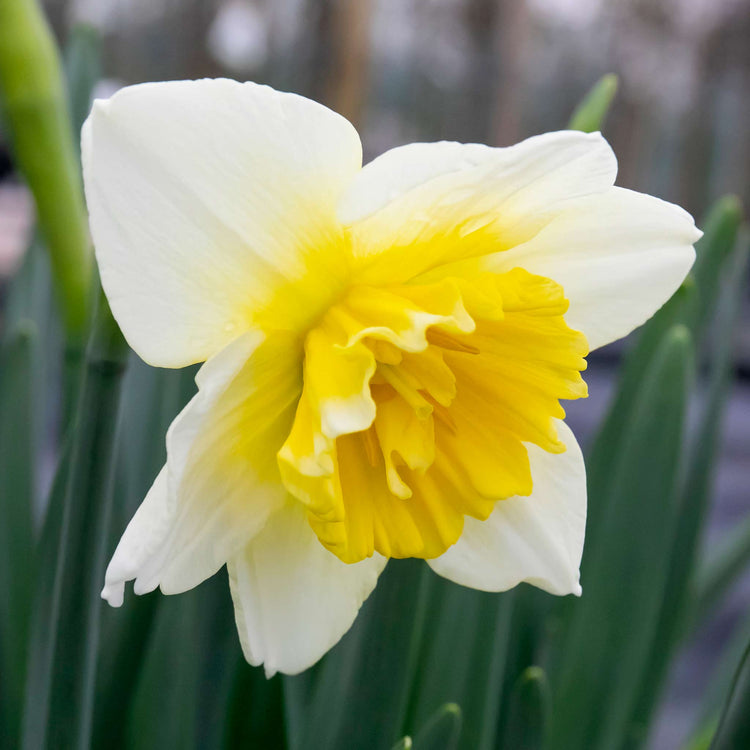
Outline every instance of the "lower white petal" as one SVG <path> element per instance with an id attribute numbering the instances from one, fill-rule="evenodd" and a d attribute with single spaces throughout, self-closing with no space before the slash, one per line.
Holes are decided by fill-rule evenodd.
<path id="1" fill-rule="evenodd" d="M 126 581 L 132 580 L 145 573 L 147 578 L 151 578 L 148 571 L 157 558 L 160 547 L 169 533 L 172 514 L 170 513 L 167 492 L 167 473 L 165 465 L 159 473 L 141 505 L 127 527 L 108 566 L 105 576 L 105 585 L 101 595 L 112 606 L 119 607 L 123 603 L 124 585 Z"/>
<path id="2" fill-rule="evenodd" d="M 262 529 L 269 516 L 285 502 L 286 494 L 277 471 L 276 454 L 289 430 L 301 387 L 298 344 L 285 334 L 267 337 L 254 330 L 236 340 L 204 365 L 197 378 L 199 391 L 171 425 L 167 438 L 167 464 L 124 533 L 106 573 L 103 596 L 116 607 L 122 602 L 125 581 L 135 579 L 134 591 L 139 595 L 160 586 L 165 594 L 187 591 L 215 573 Z"/>
<path id="3" fill-rule="evenodd" d="M 279 672 L 296 674 L 310 667 L 341 639 L 351 626 L 362 604 L 375 586 L 387 559 L 377 555 L 355 564 L 345 564 L 322 546 L 308 524 L 304 508 L 296 503 L 290 503 L 272 517 L 263 531 L 239 554 L 228 562 L 229 577 L 239 635 L 245 657 L 252 665 L 264 664 L 267 677 Z"/>
<path id="4" fill-rule="evenodd" d="M 580 596 L 579 570 L 584 538 L 586 514 L 586 479 L 582 454 L 573 434 L 564 422 L 558 422 L 558 434 L 568 448 L 563 454 L 551 454 L 533 445 L 528 446 L 534 489 L 530 497 L 516 497 L 498 502 L 493 512 L 485 522 L 466 517 L 463 534 L 457 543 L 439 557 L 428 562 L 437 573 L 462 585 L 486 591 L 504 591 L 522 582 L 528 582 L 551 593 L 561 595 L 572 593 Z"/>

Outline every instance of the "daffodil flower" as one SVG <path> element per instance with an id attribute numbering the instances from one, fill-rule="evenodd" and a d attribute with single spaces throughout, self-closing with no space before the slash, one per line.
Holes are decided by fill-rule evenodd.
<path id="1" fill-rule="evenodd" d="M 654 313 L 680 285 L 695 258 L 692 245 L 700 235 L 687 212 L 655 198 L 613 186 L 617 161 L 602 135 L 566 131 L 537 136 L 509 148 L 447 142 L 414 144 L 392 149 L 362 168 L 360 140 L 351 123 L 314 101 L 250 83 L 204 80 L 134 85 L 95 105 L 82 133 L 85 186 L 101 279 L 115 317 L 132 348 L 151 365 L 174 368 L 201 362 L 197 393 L 167 431 L 167 461 L 121 539 L 107 570 L 103 597 L 120 606 L 126 581 L 134 579 L 135 592 L 180 593 L 227 566 L 243 654 L 268 672 L 296 673 L 312 665 L 346 633 L 389 558 L 423 557 L 436 573 L 472 588 L 499 592 L 526 581 L 555 594 L 580 593 L 579 573 L 586 514 L 585 469 L 559 400 L 587 396 L 582 374 L 587 352 L 623 336 Z"/>

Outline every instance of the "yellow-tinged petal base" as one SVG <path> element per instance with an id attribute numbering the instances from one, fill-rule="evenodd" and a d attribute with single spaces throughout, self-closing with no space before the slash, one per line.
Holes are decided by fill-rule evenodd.
<path id="1" fill-rule="evenodd" d="M 351 288 L 308 335 L 305 344 L 304 387 L 290 435 L 278 455 L 282 478 L 288 490 L 308 508 L 308 521 L 323 545 L 345 562 L 353 563 L 378 552 L 387 557 L 437 557 L 458 540 L 466 516 L 486 520 L 497 502 L 512 496 L 532 494 L 532 482 L 526 446 L 530 442 L 552 453 L 565 451 L 552 420 L 565 416 L 559 400 L 583 397 L 587 394 L 581 375 L 588 350 L 584 335 L 567 327 L 564 317 L 568 304 L 561 287 L 549 279 L 517 269 L 501 274 L 484 274 L 472 279 L 448 278 L 433 284 Z"/>

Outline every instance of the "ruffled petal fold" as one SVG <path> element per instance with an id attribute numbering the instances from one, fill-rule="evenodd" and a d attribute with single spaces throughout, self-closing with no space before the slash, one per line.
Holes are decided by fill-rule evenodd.
<path id="1" fill-rule="evenodd" d="M 534 486 L 530 497 L 515 497 L 499 501 L 485 522 L 467 516 L 461 538 L 441 556 L 428 562 L 435 572 L 461 585 L 486 591 L 501 591 L 509 589 L 522 582 L 527 582 L 554 594 L 580 594 L 579 569 L 583 546 L 586 516 L 586 477 L 582 454 L 573 434 L 564 422 L 558 422 L 558 436 L 568 449 L 563 453 L 553 454 L 529 443 L 528 450 Z"/>

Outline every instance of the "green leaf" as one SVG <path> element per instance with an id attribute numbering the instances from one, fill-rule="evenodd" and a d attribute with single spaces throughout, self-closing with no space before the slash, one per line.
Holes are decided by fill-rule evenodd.
<path id="1" fill-rule="evenodd" d="M 38 332 L 33 322 L 19 323 L 0 349 L 0 736 L 6 739 L 9 746 L 17 743 L 25 675 L 30 607 L 35 563 L 32 524 L 32 508 L 34 499 L 35 467 L 33 351 Z"/>
<path id="2" fill-rule="evenodd" d="M 735 750 L 750 747 L 750 644 L 746 649 L 736 674 L 731 692 L 720 719 L 718 728 L 710 746 L 711 750 Z"/>
<path id="3" fill-rule="evenodd" d="M 550 692 L 547 677 L 543 669 L 536 666 L 530 666 L 520 675 L 514 686 L 509 699 L 508 718 L 501 747 L 516 750 L 535 750 L 542 748 L 546 729 L 549 721 L 550 701 Z"/>
<path id="4" fill-rule="evenodd" d="M 569 121 L 568 129 L 586 132 L 593 132 L 601 130 L 618 88 L 618 77 L 613 74 L 606 74 L 589 91 L 575 109 Z"/>
<path id="5" fill-rule="evenodd" d="M 716 611 L 716 606 L 750 563 L 750 518 L 747 518 L 728 534 L 728 538 L 722 542 L 719 548 L 708 560 L 698 574 L 695 589 L 693 613 L 694 620 L 690 629 L 696 629 L 706 616 Z"/>
<path id="6" fill-rule="evenodd" d="M 427 720 L 414 737 L 413 744 L 414 750 L 456 750 L 459 746 L 459 740 L 461 736 L 462 720 L 462 712 L 460 706 L 454 703 L 447 703 L 441 707 Z"/>
<path id="7" fill-rule="evenodd" d="M 165 435 L 168 427 L 195 389 L 193 367 L 178 371 L 149 367 L 133 354 L 124 380 L 122 397 L 120 454 L 118 459 L 113 518 L 107 549 L 108 556 L 113 551 L 121 535 L 166 459 Z M 99 656 L 94 724 L 94 747 L 121 747 L 125 737 L 120 728 L 125 725 L 137 683 L 141 674 L 152 628 L 155 622 L 162 597 L 158 595 L 130 597 L 122 608 L 104 608 L 102 626 L 102 641 L 108 645 Z"/>
<path id="8" fill-rule="evenodd" d="M 164 597 L 159 605 L 156 623 L 150 638 L 126 729 L 126 747 L 132 750 L 159 748 L 179 748 L 186 750 L 219 746 L 227 731 L 227 707 L 234 684 L 239 648 L 226 577 L 216 575 L 192 590 L 176 596 Z M 162 597 L 157 593 L 148 596 Z"/>
<path id="9" fill-rule="evenodd" d="M 390 560 L 375 590 L 363 606 L 352 628 L 321 663 L 310 691 L 300 710 L 306 717 L 301 727 L 290 727 L 289 737 L 292 750 L 317 747 L 333 750 L 369 750 L 374 747 L 389 747 L 405 734 L 404 725 L 424 628 L 430 586 L 435 577 L 423 560 Z M 304 699 L 308 676 L 285 678 L 285 697 L 300 679 L 305 687 L 298 692 Z"/>
<path id="10" fill-rule="evenodd" d="M 463 707 L 463 726 L 460 747 L 475 750 L 487 750 L 494 747 L 499 713 L 502 702 L 503 680 L 511 634 L 511 622 L 515 593 L 494 594 L 472 590 L 437 577 L 432 583 L 428 605 L 431 626 L 425 632 L 412 692 L 412 704 L 407 714 L 406 730 L 412 733 L 431 720 L 437 706 L 455 704 Z M 415 748 L 419 747 L 416 735 Z"/>
<path id="11" fill-rule="evenodd" d="M 741 660 L 745 650 L 750 640 L 750 613 L 747 613 L 742 621 L 736 625 L 726 643 L 722 646 L 720 656 L 712 671 L 710 678 L 703 692 L 699 714 L 696 718 L 697 734 L 702 729 L 711 725 L 715 731 L 720 713 L 727 701 L 731 690 L 738 664 Z M 711 732 L 711 738 L 715 732 Z"/>
<path id="12" fill-rule="evenodd" d="M 555 677 L 548 746 L 555 750 L 574 747 L 606 748 L 619 746 L 639 693 L 640 681 L 647 667 L 668 570 L 670 541 L 673 531 L 686 406 L 692 378 L 693 353 L 689 331 L 681 325 L 668 332 L 642 382 L 628 420 L 624 422 L 621 448 L 611 467 L 612 479 L 597 535 L 588 537 L 589 551 L 582 572 L 583 597 L 575 603 L 562 647 L 559 672 Z M 608 668 L 612 652 L 617 654 L 617 681 L 613 681 Z"/>
<path id="13" fill-rule="evenodd" d="M 726 271 L 725 283 L 721 285 L 724 290 L 717 315 L 710 365 L 710 380 L 707 398 L 686 463 L 688 469 L 684 480 L 678 509 L 675 538 L 669 558 L 669 572 L 664 594 L 661 613 L 647 670 L 643 677 L 641 698 L 631 723 L 642 733 L 646 732 L 671 659 L 685 629 L 690 590 L 701 536 L 708 508 L 728 395 L 733 381 L 733 339 L 740 312 L 748 264 L 748 248 L 746 244 L 737 251 L 730 266 Z"/>
<path id="14" fill-rule="evenodd" d="M 720 281 L 725 262 L 735 248 L 742 217 L 742 205 L 735 195 L 727 195 L 717 200 L 711 208 L 702 225 L 704 233 L 703 237 L 696 243 L 696 260 L 691 274 L 698 289 L 698 302 L 693 330 L 697 334 L 701 333 L 710 321 L 719 296 L 722 291 Z"/>
<path id="15" fill-rule="evenodd" d="M 29 750 L 50 747 L 88 747 L 90 743 L 101 602 L 99 595 L 104 568 L 111 507 L 116 425 L 124 360 L 125 345 L 102 298 L 97 324 L 89 345 L 75 428 L 70 446 L 58 471 L 59 479 L 53 491 L 48 523 L 41 543 L 39 573 L 32 614 L 32 628 L 29 646 L 30 657 L 23 722 L 23 747 Z"/>
<path id="16" fill-rule="evenodd" d="M 101 66 L 101 41 L 97 28 L 84 24 L 77 24 L 70 31 L 64 55 L 64 69 L 67 82 L 68 104 L 72 126 L 74 150 L 80 161 L 80 134 L 82 126 L 91 108 L 93 90 L 100 78 Z"/>
<path id="17" fill-rule="evenodd" d="M 712 739 L 716 732 L 718 720 L 714 719 L 705 724 L 688 739 L 685 750 L 709 750 Z"/>

